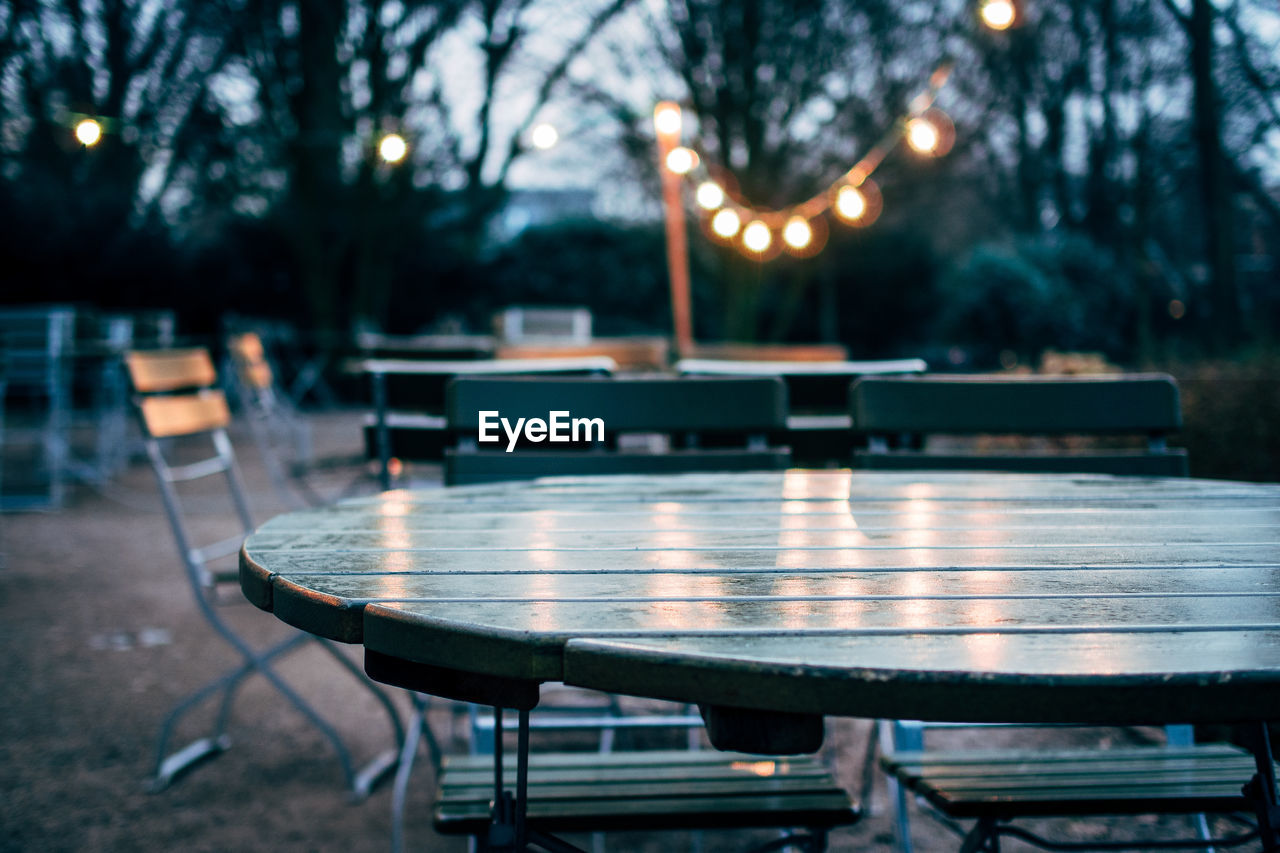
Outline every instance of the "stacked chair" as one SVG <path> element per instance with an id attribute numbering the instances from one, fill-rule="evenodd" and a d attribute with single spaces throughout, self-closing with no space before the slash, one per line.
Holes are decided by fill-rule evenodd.
<path id="1" fill-rule="evenodd" d="M 1172 378 L 1164 374 L 1108 375 L 1086 376 L 934 376 L 861 378 L 850 387 L 852 424 L 867 446 L 854 453 L 854 467 L 878 469 L 989 470 L 1147 476 L 1187 476 L 1186 451 L 1168 447 L 1167 436 L 1182 424 L 1178 390 Z M 964 836 L 963 852 L 998 851 L 1001 837 L 1012 837 L 1051 849 L 1147 849 L 1162 846 L 1155 842 L 1064 844 L 1040 837 L 1012 824 L 1015 819 L 1150 814 L 1188 815 L 1197 837 L 1180 842 L 1178 849 L 1212 848 L 1204 814 L 1250 810 L 1240 787 L 1253 773 L 1253 759 L 1246 751 L 1226 744 L 1195 744 L 1190 726 L 1167 726 L 1164 744 L 1120 748 L 1076 747 L 1063 749 L 999 748 L 971 750 L 927 749 L 926 734 L 930 730 L 968 728 L 977 726 L 909 721 L 880 722 L 881 767 L 888 773 L 900 851 L 911 853 L 908 794 L 913 794 Z M 947 437 L 1014 436 L 1017 446 L 985 447 L 946 441 Z M 1128 447 L 1085 447 L 1076 437 L 1137 436 Z M 973 820 L 967 830 L 958 822 Z"/>
<path id="2" fill-rule="evenodd" d="M 366 678 L 360 669 L 328 641 L 301 632 L 265 649 L 257 649 L 237 633 L 219 613 L 218 590 L 238 582 L 237 568 L 219 569 L 212 564 L 237 553 L 245 536 L 253 530 L 253 521 L 227 429 L 230 423 L 229 410 L 208 351 L 203 349 L 129 351 L 126 362 L 134 393 L 134 401 L 146 447 L 196 606 L 209 625 L 240 655 L 241 662 L 179 702 L 164 719 L 158 739 L 150 789 L 160 791 L 187 769 L 226 750 L 231 743 L 226 731 L 236 692 L 250 675 L 263 675 L 333 746 L 352 798 L 363 798 L 381 778 L 394 769 L 403 735 L 399 716 L 385 693 Z M 338 732 L 276 672 L 275 662 L 314 641 L 380 702 L 388 717 L 397 744 L 358 768 Z M 222 479 L 239 524 L 233 535 L 202 547 L 193 541 L 189 516 L 179 495 L 179 484 Z M 178 721 L 207 700 L 217 698 L 217 710 L 210 733 L 171 753 L 168 744 Z"/>
<path id="3" fill-rule="evenodd" d="M 450 484 L 496 482 L 556 474 L 609 474 L 662 471 L 770 470 L 787 466 L 787 449 L 768 445 L 767 435 L 786 420 L 786 389 L 777 378 L 622 378 L 458 378 L 447 391 L 448 427 L 455 443 L 446 454 L 446 478 Z M 767 757 L 707 750 L 682 749 L 610 751 L 606 735 L 598 752 L 530 752 L 528 825 L 544 839 L 547 833 L 762 828 L 799 831 L 771 840 L 763 849 L 824 849 L 829 830 L 858 820 L 859 810 L 818 759 L 811 756 Z M 489 754 L 446 757 L 440 765 L 434 823 L 440 833 L 470 835 L 483 842 L 489 827 L 496 759 Z M 578 416 L 604 419 L 605 441 L 535 449 L 526 444 L 514 452 L 478 446 L 476 429 L 480 411 L 499 410 L 504 417 L 546 416 L 549 402 Z M 701 719 L 687 710 L 641 717 L 611 714 L 575 719 L 543 702 L 529 720 L 533 728 L 594 728 L 611 735 L 614 730 L 658 727 L 701 728 Z M 427 735 L 424 698 L 417 697 L 402 755 L 395 796 L 395 849 L 399 851 L 404 793 L 420 732 Z M 494 751 L 501 756 L 503 719 L 487 716 Z M 629 448 L 627 434 L 662 439 Z"/>
<path id="4" fill-rule="evenodd" d="M 0 510 L 60 509 L 65 499 L 70 471 L 70 435 L 72 416 L 72 371 L 74 352 L 75 310 L 66 306 L 47 306 L 0 309 L 0 336 L 7 375 L 7 393 L 0 401 L 7 413 L 9 460 L 24 459 L 24 465 L 14 465 L 4 474 L 7 488 L 0 501 Z"/>

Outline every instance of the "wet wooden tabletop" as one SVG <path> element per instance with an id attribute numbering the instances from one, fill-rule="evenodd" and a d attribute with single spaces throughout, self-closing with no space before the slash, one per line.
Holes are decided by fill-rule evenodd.
<path id="1" fill-rule="evenodd" d="M 1280 486 L 1199 480 L 979 473 L 790 471 L 750 474 L 569 478 L 382 495 L 280 516 L 248 538 L 241 559 L 241 585 L 248 599 L 296 627 L 406 661 L 488 676 L 568 683 L 618 692 L 753 709 L 856 716 L 984 721 L 1139 722 L 1233 721 L 1272 717 L 1280 703 Z"/>

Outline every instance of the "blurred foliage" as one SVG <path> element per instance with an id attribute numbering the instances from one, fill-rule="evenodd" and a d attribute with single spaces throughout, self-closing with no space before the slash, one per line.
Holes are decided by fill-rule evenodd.
<path id="1" fill-rule="evenodd" d="M 993 361 L 993 354 L 1006 350 L 1014 352 L 1024 364 L 1035 360 L 1045 348 L 1100 351 L 1120 361 L 1132 356 L 1134 301 L 1110 253 L 1084 235 L 1054 235 L 978 246 L 945 273 L 939 283 L 938 338 L 970 347 L 977 362 Z"/>
<path id="2" fill-rule="evenodd" d="M 662 230 L 656 226 L 625 226 L 586 219 L 530 228 L 469 271 L 464 300 L 456 300 L 455 310 L 465 316 L 473 328 L 486 328 L 492 314 L 510 305 L 586 306 L 593 311 L 595 332 L 601 335 L 652 334 L 669 326 L 670 306 L 667 285 L 665 245 Z"/>
<path id="3" fill-rule="evenodd" d="M 367 319 L 396 331 L 414 331 L 452 317 L 484 330 L 489 312 L 512 302 L 588 304 L 603 332 L 667 329 L 664 252 L 655 227 L 577 223 L 534 229 L 507 246 L 488 239 L 517 172 L 589 162 L 616 217 L 650 217 L 657 197 L 650 109 L 658 98 L 678 99 L 688 110 L 687 135 L 732 194 L 783 209 L 830 185 L 893 125 L 945 54 L 956 63 L 938 104 L 956 120 L 956 146 L 946 157 L 928 161 L 896 149 L 874 175 L 884 191 L 885 215 L 863 232 L 832 224 L 829 244 L 815 259 L 756 262 L 691 232 L 697 334 L 702 339 L 839 340 L 860 356 L 920 354 L 981 368 L 1006 350 L 1027 365 L 1043 348 L 1094 349 L 1121 363 L 1246 345 L 1280 335 L 1280 203 L 1276 201 L 1274 129 L 1280 54 L 1256 21 L 1276 13 L 1264 0 L 1151 4 L 1143 0 L 1041 0 L 1025 6 L 1023 25 L 999 34 L 980 27 L 971 6 L 840 0 L 454 0 L 309 4 L 287 0 L 133 3 L 116 0 L 0 0 L 0 256 L 9 300 L 176 307 L 189 331 L 213 330 L 223 311 L 275 316 L 331 332 Z M 561 126 L 563 147 L 526 161 L 528 128 L 545 119 Z M 93 150 L 75 144 L 69 130 L 82 113 L 103 117 L 107 134 Z M 409 156 L 395 167 L 376 159 L 376 139 L 392 129 L 410 139 Z M 1244 331 L 1221 344 L 1234 312 L 1245 313 Z"/>
<path id="4" fill-rule="evenodd" d="M 940 303 L 937 290 L 938 262 L 926 237 L 913 229 L 898 227 L 854 232 L 835 236 L 824 251 L 822 275 L 832 281 L 836 292 L 834 302 L 836 338 L 847 345 L 853 357 L 882 357 L 913 354 L 929 344 L 931 328 Z"/>

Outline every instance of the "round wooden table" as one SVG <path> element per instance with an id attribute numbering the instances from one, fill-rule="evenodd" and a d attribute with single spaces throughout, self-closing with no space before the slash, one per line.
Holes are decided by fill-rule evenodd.
<path id="1" fill-rule="evenodd" d="M 982 722 L 1157 723 L 1264 722 L 1280 707 L 1280 486 L 1202 480 L 986 473 L 791 471 L 778 473 L 563 479 L 383 495 L 277 517 L 247 539 L 241 558 L 241 586 L 249 599 L 291 625 L 336 640 L 364 645 L 370 675 L 404 687 L 518 709 L 531 707 L 544 680 L 701 704 L 717 744 L 742 748 L 741 732 L 797 731 L 800 745 L 823 715 Z"/>

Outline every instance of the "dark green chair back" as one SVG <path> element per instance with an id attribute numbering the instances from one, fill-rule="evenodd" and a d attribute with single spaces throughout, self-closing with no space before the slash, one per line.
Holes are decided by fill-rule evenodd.
<path id="1" fill-rule="evenodd" d="M 1166 447 L 1166 435 L 1182 426 L 1178 389 L 1173 379 L 1163 374 L 1084 376 L 959 376 L 869 377 L 854 382 L 849 393 L 854 430 L 867 438 L 867 449 L 855 451 L 855 466 L 884 469 L 984 469 L 1030 471 L 1081 472 L 1161 476 L 1187 476 L 1186 451 Z M 973 434 L 1040 435 L 1143 436 L 1146 447 L 1131 449 L 1036 449 L 1005 451 L 914 449 L 920 436 Z M 892 448 L 895 439 L 910 449 Z"/>
<path id="2" fill-rule="evenodd" d="M 771 445 L 768 438 L 785 428 L 787 405 L 785 385 L 777 378 L 737 377 L 556 377 L 460 378 L 451 381 L 446 394 L 446 423 L 455 445 L 445 455 L 445 482 L 450 485 L 524 479 L 555 474 L 570 475 L 783 469 L 791 464 L 788 448 Z M 480 412 L 496 412 L 514 425 L 519 418 L 548 420 L 551 411 L 567 412 L 571 418 L 601 419 L 604 425 L 602 441 L 594 430 L 590 439 L 570 444 L 522 441 L 509 453 L 505 433 L 499 428 L 499 442 L 479 442 Z M 627 449 L 624 437 L 629 434 L 659 434 L 661 449 Z"/>

